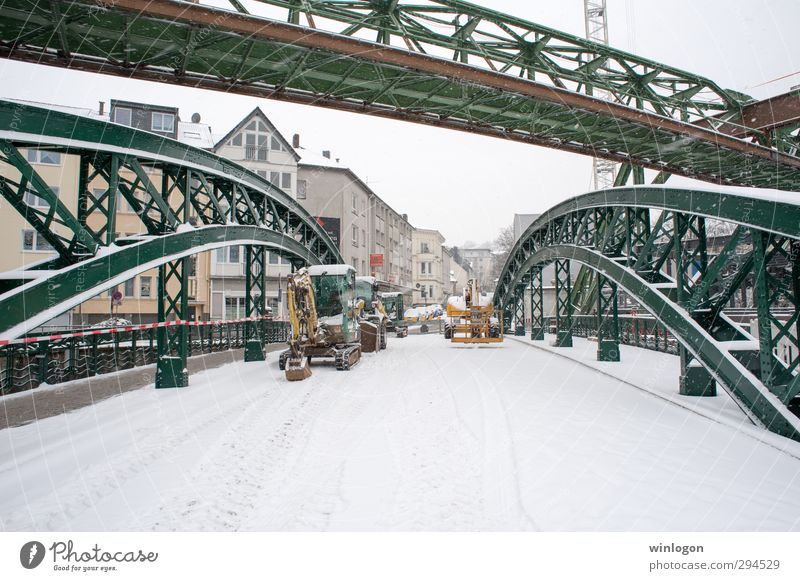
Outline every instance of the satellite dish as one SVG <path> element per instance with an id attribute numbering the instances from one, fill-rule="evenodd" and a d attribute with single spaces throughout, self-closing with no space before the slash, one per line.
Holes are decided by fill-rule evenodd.
<path id="1" fill-rule="evenodd" d="M 195 113 L 192 114 L 191 119 L 192 123 L 200 123 L 201 119 L 201 118 L 200 114 L 195 112 Z"/>

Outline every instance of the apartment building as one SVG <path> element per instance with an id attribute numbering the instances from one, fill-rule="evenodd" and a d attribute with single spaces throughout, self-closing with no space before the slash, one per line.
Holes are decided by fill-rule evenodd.
<path id="1" fill-rule="evenodd" d="M 338 244 L 345 262 L 352 265 L 359 275 L 372 275 L 399 288 L 411 289 L 412 281 L 412 234 L 414 229 L 408 221 L 407 215 L 398 213 L 389 205 L 348 167 L 332 157 L 328 150 L 320 154 L 299 147 L 301 157 L 298 173 L 298 200 L 318 221 Z M 299 136 L 293 140 L 299 144 Z"/>
<path id="2" fill-rule="evenodd" d="M 298 162 L 301 157 L 260 108 L 256 107 L 214 145 L 213 150 L 216 154 L 229 159 L 253 171 L 294 198 L 298 198 Z M 210 319 L 230 319 L 245 316 L 245 247 L 235 246 L 216 250 L 211 253 L 209 275 Z M 276 318 L 283 318 L 286 314 L 285 294 L 286 278 L 291 272 L 289 261 L 273 253 L 268 253 L 266 269 L 266 301 Z"/>
<path id="3" fill-rule="evenodd" d="M 493 274 L 494 256 L 490 248 L 461 248 L 460 252 L 464 262 L 470 266 L 474 277 L 478 279 L 482 291 L 489 292 L 494 290 L 495 284 Z"/>
<path id="4" fill-rule="evenodd" d="M 449 273 L 447 273 L 448 284 L 444 284 L 445 270 L 443 255 L 444 251 L 443 246 L 445 239 L 438 230 L 416 228 L 413 233 L 413 268 L 414 276 L 413 305 L 424 305 L 437 303 L 442 304 L 450 293 Z"/>

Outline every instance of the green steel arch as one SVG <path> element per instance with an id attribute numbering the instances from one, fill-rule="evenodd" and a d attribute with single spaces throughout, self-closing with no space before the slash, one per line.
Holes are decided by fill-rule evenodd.
<path id="1" fill-rule="evenodd" d="M 232 11 L 213 6 L 211 1 L 192 3 L 169 0 L 77 0 L 72 2 L 34 3 L 24 0 L 7 0 L 0 5 L 0 56 L 55 66 L 297 102 L 415 122 L 546 146 L 718 183 L 800 190 L 797 120 L 791 113 L 798 98 L 796 94 L 760 103 L 701 76 L 459 0 L 423 0 L 419 2 L 364 0 L 257 0 L 245 7 L 237 0 L 230 0 Z M 610 101 L 597 98 L 600 91 L 611 96 Z M 758 119 L 757 127 L 747 126 L 751 119 Z"/>
<path id="2" fill-rule="evenodd" d="M 8 202 L 3 211 L 14 208 L 56 253 L 56 258 L 4 276 L 0 290 L 0 338 L 15 338 L 86 300 L 148 269 L 158 268 L 158 321 L 189 319 L 189 256 L 216 248 L 235 245 L 245 246 L 245 312 L 251 319 L 246 328 L 246 360 L 263 360 L 263 329 L 251 320 L 266 315 L 266 251 L 274 252 L 290 260 L 294 266 L 343 262 L 338 248 L 314 218 L 290 196 L 257 174 L 214 154 L 151 133 L 95 119 L 17 102 L 0 101 L 0 194 Z M 187 386 L 187 327 L 158 328 L 157 388 Z M 29 160 L 25 151 L 40 155 L 66 155 L 78 165 L 75 202 L 54 189 Z M 137 216 L 144 234 L 128 237 L 118 237 L 116 219 L 122 202 Z"/>
<path id="3" fill-rule="evenodd" d="M 795 413 L 800 409 L 800 342 L 800 205 L 794 202 L 792 193 L 774 192 L 686 189 L 646 186 L 596 191 L 562 202 L 538 218 L 517 241 L 501 271 L 494 299 L 496 308 L 519 312 L 524 286 L 531 285 L 534 338 L 542 338 L 541 269 L 549 263 L 556 263 L 557 345 L 570 346 L 573 308 L 568 265 L 574 261 L 597 272 L 600 279 L 596 299 L 598 358 L 607 356 L 607 341 L 617 347 L 616 307 L 617 285 L 662 323 L 682 345 L 683 380 L 690 376 L 708 384 L 695 394 L 704 394 L 717 381 L 754 422 L 795 440 L 800 440 L 800 420 Z M 730 300 L 745 285 L 749 285 L 758 317 L 758 339 L 730 319 L 724 311 Z M 789 360 L 777 356 L 780 343 L 791 345 Z M 683 393 L 693 394 L 691 385 Z"/>
<path id="4" fill-rule="evenodd" d="M 204 227 L 155 237 L 146 237 L 138 242 L 128 238 L 128 244 L 113 252 L 100 252 L 97 256 L 52 272 L 44 272 L 29 282 L 0 296 L 0 338 L 8 339 L 20 336 L 80 304 L 138 274 L 194 254 L 228 246 L 258 246 L 278 254 L 296 263 L 305 265 L 320 264 L 319 258 L 301 243 L 286 235 L 262 227 L 229 225 Z"/>

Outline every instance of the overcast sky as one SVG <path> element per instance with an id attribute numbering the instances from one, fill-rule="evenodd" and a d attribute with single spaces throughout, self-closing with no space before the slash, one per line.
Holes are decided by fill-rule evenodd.
<path id="1" fill-rule="evenodd" d="M 300 105 L 65 70 L 0 59 L 0 96 L 84 107 L 96 107 L 98 102 L 117 98 L 179 107 L 182 119 L 187 120 L 197 111 L 220 137 L 258 104 L 287 138 L 299 132 L 303 146 L 318 151 L 328 148 L 399 212 L 408 214 L 413 226 L 440 229 L 450 245 L 492 240 L 502 226 L 510 224 L 514 213 L 538 213 L 567 198 L 591 189 L 592 167 L 590 158 L 502 140 Z M 610 41 L 613 46 L 711 78 L 722 86 L 762 98 L 784 92 L 800 82 L 800 56 L 800 0 L 608 0 Z M 583 37 L 583 0 L 540 2 L 505 0 L 478 0 L 480 4 Z"/>

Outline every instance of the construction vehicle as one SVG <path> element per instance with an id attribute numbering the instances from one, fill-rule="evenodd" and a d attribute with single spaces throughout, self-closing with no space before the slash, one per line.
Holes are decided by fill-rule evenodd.
<path id="1" fill-rule="evenodd" d="M 356 277 L 356 291 L 357 311 L 362 324 L 361 329 L 362 333 L 362 351 L 367 352 L 378 351 L 387 348 L 387 328 L 388 318 L 378 292 L 377 278 L 370 276 Z M 364 325 L 363 321 L 370 324 Z"/>
<path id="2" fill-rule="evenodd" d="M 311 376 L 310 363 L 313 358 L 333 358 L 337 370 L 348 370 L 360 360 L 362 351 L 360 322 L 356 313 L 355 286 L 355 271 L 351 265 L 317 265 L 301 269 L 288 277 L 287 301 L 292 331 L 289 348 L 279 356 L 279 368 L 284 370 L 289 381 L 303 380 Z"/>
<path id="3" fill-rule="evenodd" d="M 494 343 L 503 341 L 503 328 L 502 317 L 499 317 L 494 313 L 491 294 L 481 293 L 477 279 L 468 280 L 468 286 L 464 288 L 461 296 L 453 296 L 448 299 L 447 304 L 444 332 L 444 337 L 455 343 Z"/>
<path id="4" fill-rule="evenodd" d="M 408 336 L 408 325 L 404 318 L 404 297 L 402 293 L 398 292 L 382 292 L 380 296 L 383 307 L 387 317 L 387 331 L 395 331 L 397 338 L 402 338 Z"/>

